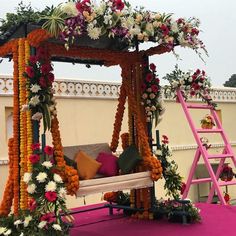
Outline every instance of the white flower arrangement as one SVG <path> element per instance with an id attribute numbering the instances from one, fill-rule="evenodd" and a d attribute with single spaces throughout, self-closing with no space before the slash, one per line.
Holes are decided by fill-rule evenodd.
<path id="1" fill-rule="evenodd" d="M 44 183 L 45 182 L 47 178 L 47 174 L 44 172 L 40 172 L 36 177 L 37 181 L 40 183 Z"/>
<path id="2" fill-rule="evenodd" d="M 50 192 L 54 192 L 56 190 L 57 186 L 55 182 L 53 181 L 49 181 L 47 185 L 45 187 L 45 191 Z"/>

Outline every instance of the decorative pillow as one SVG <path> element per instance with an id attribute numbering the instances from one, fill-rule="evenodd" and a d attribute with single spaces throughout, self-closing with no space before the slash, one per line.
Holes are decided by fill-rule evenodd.
<path id="1" fill-rule="evenodd" d="M 129 147 L 125 149 L 121 155 L 119 156 L 118 161 L 118 165 L 121 170 L 122 173 L 125 174 L 129 173 L 137 166 L 138 162 L 142 160 L 142 158 L 139 153 L 138 150 L 135 145 L 130 145 Z"/>
<path id="2" fill-rule="evenodd" d="M 118 175 L 118 165 L 117 160 L 119 159 L 115 156 L 109 153 L 104 152 L 100 152 L 98 155 L 96 160 L 101 163 L 101 166 L 99 170 L 98 169 L 98 173 L 109 177 L 110 176 L 114 176 Z"/>
<path id="3" fill-rule="evenodd" d="M 77 168 L 79 175 L 81 179 L 92 179 L 96 174 L 98 170 L 101 166 L 101 163 L 100 163 L 93 159 L 88 155 L 84 152 L 83 151 L 79 151 L 76 155 L 75 160 L 77 163 Z"/>

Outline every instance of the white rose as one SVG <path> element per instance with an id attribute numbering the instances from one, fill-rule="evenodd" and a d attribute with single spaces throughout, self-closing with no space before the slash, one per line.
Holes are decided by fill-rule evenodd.
<path id="1" fill-rule="evenodd" d="M 47 177 L 47 174 L 44 172 L 40 172 L 36 177 L 37 181 L 40 183 L 46 182 L 45 181 Z"/>
<path id="2" fill-rule="evenodd" d="M 49 181 L 47 185 L 46 184 L 45 189 L 48 193 L 49 191 L 54 192 L 55 191 L 57 186 L 55 182 L 53 181 Z"/>
<path id="3" fill-rule="evenodd" d="M 56 183 L 63 183 L 61 176 L 57 174 L 54 174 L 53 178 Z"/>
<path id="4" fill-rule="evenodd" d="M 145 92 L 142 96 L 143 99 L 147 99 L 148 96 Z"/>
<path id="5" fill-rule="evenodd" d="M 179 30 L 177 22 L 173 22 L 171 26 L 171 31 L 174 31 L 172 32 L 177 33 Z"/>
<path id="6" fill-rule="evenodd" d="M 23 181 L 28 184 L 31 179 L 32 175 L 32 173 L 30 173 L 26 172 L 23 177 Z"/>
<path id="7" fill-rule="evenodd" d="M 58 224 L 53 224 L 52 226 L 55 230 L 60 231 L 62 230 L 60 225 Z"/>
<path id="8" fill-rule="evenodd" d="M 34 184 L 30 184 L 29 186 L 28 184 L 27 191 L 29 194 L 33 194 L 36 190 L 36 185 Z"/>

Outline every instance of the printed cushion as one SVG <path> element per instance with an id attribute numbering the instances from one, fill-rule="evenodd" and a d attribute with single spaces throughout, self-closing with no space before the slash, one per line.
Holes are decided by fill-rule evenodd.
<path id="1" fill-rule="evenodd" d="M 118 170 L 119 170 L 117 161 L 118 159 L 117 157 L 109 153 L 104 152 L 100 152 L 98 155 L 96 160 L 100 163 L 101 163 L 101 166 L 99 170 L 98 169 L 98 173 L 109 177 L 110 176 L 114 176 L 118 175 Z"/>
<path id="2" fill-rule="evenodd" d="M 129 147 L 125 149 L 121 155 L 119 156 L 118 161 L 118 165 L 122 173 L 123 174 L 127 174 L 131 172 L 137 165 L 142 159 L 142 158 L 139 153 L 138 150 L 135 145 L 130 145 Z"/>
<path id="3" fill-rule="evenodd" d="M 79 175 L 80 178 L 83 179 L 93 179 L 96 174 L 98 170 L 101 166 L 101 163 L 98 162 L 92 158 L 84 152 L 82 151 L 80 151 L 76 154 L 75 159 L 75 160 L 77 164 L 77 168 Z"/>

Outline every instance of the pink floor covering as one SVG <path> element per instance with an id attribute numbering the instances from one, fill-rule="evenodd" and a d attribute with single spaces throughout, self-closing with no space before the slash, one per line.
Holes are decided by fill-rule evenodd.
<path id="1" fill-rule="evenodd" d="M 74 227 L 71 231 L 70 236 L 160 236 L 231 236 L 236 236 L 236 207 L 230 206 L 225 206 L 210 204 L 200 203 L 196 205 L 201 209 L 202 222 L 189 225 L 184 225 L 177 223 L 170 223 L 165 220 L 154 220 L 156 221 L 138 220 L 124 217 L 115 210 L 113 216 L 109 216 L 108 209 L 105 209 L 87 212 L 74 215 L 75 219 Z"/>

